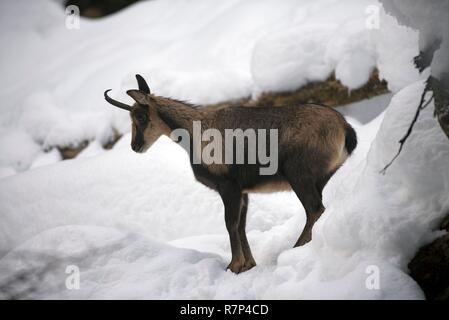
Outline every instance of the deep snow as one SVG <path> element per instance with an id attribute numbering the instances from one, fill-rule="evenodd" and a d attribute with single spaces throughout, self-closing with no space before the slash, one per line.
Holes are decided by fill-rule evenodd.
<path id="1" fill-rule="evenodd" d="M 449 40 L 447 32 L 449 29 L 449 2 L 442 0 L 433 0 L 430 5 L 424 2 L 418 2 L 411 4 L 408 0 L 382 1 L 383 5 L 388 13 L 394 15 L 399 23 L 413 28 L 419 31 L 419 47 L 423 52 L 435 42 L 440 42 L 438 50 L 434 54 L 431 65 L 431 75 L 444 82 L 444 86 L 449 86 Z"/>
<path id="2" fill-rule="evenodd" d="M 407 263 L 419 247 L 439 234 L 433 231 L 439 220 L 449 209 L 449 144 L 433 116 L 433 102 L 424 110 L 401 155 L 383 176 L 379 172 L 395 153 L 416 109 L 424 84 L 410 62 L 418 47 L 416 31 L 397 25 L 394 19 L 381 13 L 383 28 L 367 31 L 363 23 L 366 5 L 376 2 L 348 1 L 344 6 L 334 1 L 286 2 L 262 1 L 203 1 L 159 0 L 141 4 L 98 22 L 81 21 L 82 29 L 69 34 L 58 22 L 61 16 L 53 2 L 39 3 L 23 0 L 11 5 L 2 4 L 1 38 L 9 37 L 8 29 L 17 32 L 19 41 L 1 53 L 5 73 L 1 79 L 1 134 L 0 225 L 0 284 L 23 271 L 31 270 L 30 280 L 14 289 L 36 286 L 27 298 L 244 298 L 301 299 L 305 298 L 422 299 L 423 292 L 408 275 Z M 283 90 L 291 84 L 281 80 L 309 81 L 311 76 L 323 76 L 338 65 L 339 74 L 353 87 L 362 82 L 365 71 L 376 65 L 395 93 L 345 107 L 342 111 L 358 131 L 359 145 L 354 154 L 330 181 L 324 192 L 325 213 L 314 227 L 312 242 L 301 248 L 291 249 L 305 222 L 304 211 L 298 199 L 290 192 L 265 195 L 251 195 L 247 231 L 258 267 L 237 276 L 224 270 L 230 258 L 229 242 L 224 224 L 222 203 L 218 196 L 194 180 L 184 150 L 166 138 L 162 138 L 144 155 L 135 154 L 129 148 L 129 132 L 108 152 L 100 146 L 114 125 L 125 133 L 129 131 L 129 119 L 125 113 L 106 107 L 101 96 L 105 86 L 114 88 L 115 96 L 124 100 L 123 90 L 135 86 L 133 76 L 137 71 L 148 77 L 154 93 L 205 102 L 235 98 L 268 90 Z M 87 138 L 96 140 L 75 159 L 61 162 L 56 152 L 43 154 L 40 147 L 56 143 L 81 141 Z M 80 290 L 68 290 L 65 285 L 67 265 L 77 265 L 82 273 Z M 380 289 L 368 289 L 366 282 L 373 268 L 379 270 Z M 25 49 L 32 45 L 40 62 L 37 67 Z M 23 62 L 14 73 L 7 62 L 15 57 Z M 37 9 L 48 19 L 30 19 Z M 348 55 L 361 63 L 356 69 L 348 61 Z M 20 10 L 24 20 L 8 18 Z M 10 175 L 31 165 L 35 168 L 16 175 Z M 23 77 L 31 65 L 35 68 L 30 77 Z M 21 142 L 29 144 L 26 149 L 15 149 Z M 332 60 L 320 55 L 332 52 Z M 297 56 L 312 60 L 304 64 Z M 371 114 L 360 112 L 369 107 Z"/>
<path id="3" fill-rule="evenodd" d="M 65 28 L 66 16 L 58 1 L 19 0 L 0 3 L 0 38 L 5 45 L 0 52 L 0 100 L 0 176 L 26 171 L 43 152 L 54 146 L 71 146 L 87 140 L 105 144 L 113 135 L 115 129 L 122 133 L 129 132 L 129 120 L 126 114 L 107 105 L 102 94 L 107 88 L 113 88 L 113 97 L 130 102 L 124 91 L 136 86 L 134 74 L 139 73 L 148 79 L 151 89 L 158 94 L 203 104 L 257 95 L 262 91 L 282 91 L 296 88 L 310 81 L 326 79 L 334 69 L 338 78 L 352 90 L 364 84 L 373 68 L 377 66 L 381 76 L 387 79 L 391 90 L 396 91 L 420 78 L 410 62 L 418 53 L 417 32 L 398 25 L 395 19 L 379 11 L 380 29 L 370 29 L 366 26 L 369 15 L 368 6 L 380 6 L 375 0 L 318 1 L 274 0 L 190 0 L 159 0 L 138 3 L 114 15 L 94 21 L 82 19 L 79 30 Z M 19 151 L 14 149 L 15 145 L 27 145 Z"/>

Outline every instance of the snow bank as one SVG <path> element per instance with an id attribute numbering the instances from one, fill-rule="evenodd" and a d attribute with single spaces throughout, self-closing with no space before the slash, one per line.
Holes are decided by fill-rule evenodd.
<path id="1" fill-rule="evenodd" d="M 379 29 L 373 29 L 371 35 L 376 44 L 376 49 L 378 53 L 377 58 L 377 66 L 379 70 L 379 77 L 388 80 L 388 87 L 391 91 L 396 92 L 408 85 L 419 80 L 419 71 L 413 64 L 413 58 L 419 54 L 418 42 L 419 34 L 417 31 L 407 27 L 399 25 L 395 18 L 381 10 L 380 13 L 380 24 Z"/>
<path id="2" fill-rule="evenodd" d="M 0 132 L 16 131 L 14 145 L 36 143 L 43 151 L 55 146 L 69 146 L 95 140 L 102 145 L 113 136 L 115 127 L 122 134 L 130 131 L 129 119 L 126 114 L 107 105 L 102 96 L 105 89 L 113 88 L 112 97 L 126 101 L 131 101 L 123 92 L 136 86 L 134 74 L 139 73 L 147 78 L 154 93 L 202 104 L 256 95 L 263 91 L 282 91 L 294 89 L 310 81 L 323 80 L 335 69 L 336 77 L 352 90 L 364 84 L 373 68 L 377 66 L 382 77 L 388 79 L 390 89 L 396 91 L 420 78 L 409 62 L 418 52 L 417 33 L 398 25 L 393 18 L 380 12 L 380 29 L 367 29 L 368 7 L 380 5 L 374 0 L 349 0 L 342 3 L 331 0 L 310 1 L 244 0 L 219 1 L 215 0 L 161 0 L 140 2 L 114 15 L 94 21 L 81 19 L 80 29 L 67 29 L 65 25 L 66 17 L 63 9 L 57 1 L 21 0 L 1 3 L 0 41 L 7 44 L 0 54 L 0 65 L 2 72 L 0 79 Z M 23 148 L 22 163 L 18 166 L 16 154 L 0 144 L 2 167 L 22 171 L 29 168 L 37 154 L 35 147 Z"/>
<path id="3" fill-rule="evenodd" d="M 21 130 L 15 129 L 1 131 L 0 137 L 0 166 L 10 166 L 14 167 L 15 171 L 25 171 L 32 163 L 37 154 L 39 154 L 40 149 L 39 145 L 34 142 L 31 136 L 30 136 Z"/>
<path id="4" fill-rule="evenodd" d="M 377 3 L 362 1 L 339 3 L 334 1 L 302 2 L 297 9 L 294 22 L 269 32 L 256 42 L 251 64 L 252 75 L 258 90 L 267 91 L 284 91 L 296 89 L 309 82 L 325 80 L 335 69 L 336 78 L 350 89 L 356 89 L 365 84 L 376 64 L 376 47 L 370 36 L 371 32 L 367 28 L 365 10 L 368 6 Z"/>
<path id="5" fill-rule="evenodd" d="M 37 168 L 43 166 L 53 164 L 63 159 L 62 158 L 60 153 L 57 149 L 53 149 L 47 152 L 42 152 L 33 162 L 30 168 L 31 169 Z"/>
<path id="6" fill-rule="evenodd" d="M 438 50 L 436 51 L 431 64 L 431 71 L 433 76 L 445 82 L 446 87 L 449 83 L 449 37 L 447 32 L 449 29 L 449 3 L 444 0 L 433 0 L 430 7 L 428 4 L 418 2 L 412 4 L 408 1 L 404 0 L 396 0 L 394 1 L 382 1 L 383 5 L 388 13 L 392 14 L 400 23 L 419 31 L 419 48 L 423 51 L 432 46 L 436 42 L 441 42 Z"/>

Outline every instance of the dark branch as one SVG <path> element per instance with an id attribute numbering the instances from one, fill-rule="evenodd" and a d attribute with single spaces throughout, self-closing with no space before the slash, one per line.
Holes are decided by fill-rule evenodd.
<path id="1" fill-rule="evenodd" d="M 432 97 L 425 103 L 424 104 L 426 92 L 430 91 L 429 84 L 429 82 L 428 82 L 422 94 L 420 102 L 417 109 L 414 117 L 404 137 L 399 140 L 400 146 L 397 153 L 393 158 L 380 172 L 381 174 L 385 174 L 387 169 L 389 168 L 400 154 L 406 141 L 411 134 L 414 126 L 418 119 L 421 111 L 427 107 L 433 99 L 433 94 Z"/>

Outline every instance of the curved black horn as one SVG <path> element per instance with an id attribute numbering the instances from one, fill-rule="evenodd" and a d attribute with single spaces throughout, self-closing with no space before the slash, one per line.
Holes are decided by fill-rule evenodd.
<path id="1" fill-rule="evenodd" d="M 115 100 L 109 97 L 107 94 L 112 89 L 109 89 L 104 92 L 104 97 L 106 101 L 115 106 L 122 109 L 129 111 L 131 111 L 132 107 L 128 105 Z"/>
<path id="2" fill-rule="evenodd" d="M 138 74 L 136 74 L 136 78 L 138 83 L 138 86 L 139 90 L 145 93 L 150 94 L 150 90 L 148 85 L 142 76 Z"/>

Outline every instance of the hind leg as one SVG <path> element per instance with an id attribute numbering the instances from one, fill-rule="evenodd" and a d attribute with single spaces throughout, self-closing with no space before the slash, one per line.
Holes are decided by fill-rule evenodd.
<path id="1" fill-rule="evenodd" d="M 301 202 L 306 212 L 306 223 L 302 232 L 295 245 L 295 247 L 301 246 L 309 242 L 312 236 L 312 229 L 316 221 L 318 220 L 325 209 L 322 203 L 322 197 L 321 192 L 318 192 L 316 180 L 313 175 L 307 172 L 298 172 L 295 170 L 290 170 L 286 172 L 287 178 L 292 188 Z"/>
<path id="2" fill-rule="evenodd" d="M 325 186 L 335 172 L 335 171 L 330 172 L 330 173 L 323 175 L 323 177 L 317 179 L 316 182 L 316 188 L 320 196 L 321 197 L 322 197 L 322 193 Z"/>
<path id="3" fill-rule="evenodd" d="M 295 247 L 301 246 L 311 241 L 312 237 L 312 230 L 315 223 L 318 220 L 325 209 L 326 208 L 322 207 L 321 208 L 315 211 L 307 213 L 307 211 L 306 210 L 307 221 L 306 219 L 306 224 L 300 236 L 294 246 Z"/>

